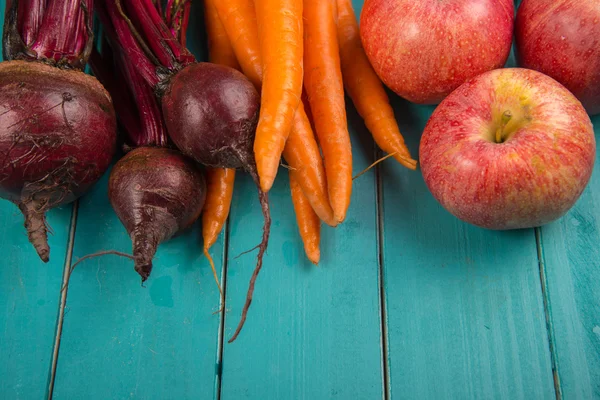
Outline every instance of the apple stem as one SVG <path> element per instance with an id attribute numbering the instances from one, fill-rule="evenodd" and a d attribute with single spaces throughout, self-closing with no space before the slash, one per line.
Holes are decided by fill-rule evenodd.
<path id="1" fill-rule="evenodd" d="M 500 127 L 497 129 L 495 137 L 496 141 L 496 143 L 503 143 L 504 139 L 504 130 L 511 119 L 512 118 L 512 114 L 510 110 L 506 110 L 502 115 Z"/>

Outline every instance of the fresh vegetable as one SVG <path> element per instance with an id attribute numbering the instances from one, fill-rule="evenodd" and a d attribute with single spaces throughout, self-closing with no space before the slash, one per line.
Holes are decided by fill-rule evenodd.
<path id="1" fill-rule="evenodd" d="M 254 143 L 260 103 L 259 95 L 252 84 L 244 75 L 232 68 L 211 63 L 197 63 L 189 51 L 178 43 L 151 0 L 124 0 L 122 4 L 117 1 L 101 3 L 100 16 L 113 40 L 129 59 L 136 63 L 139 72 L 159 95 L 164 119 L 169 136 L 182 153 L 189 156 L 198 162 L 212 168 L 242 168 L 250 174 L 259 188 L 259 197 L 265 221 L 256 266 L 250 285 L 240 324 L 232 340 L 236 338 L 243 326 L 252 298 L 255 280 L 262 266 L 264 254 L 267 248 L 271 222 L 267 193 L 261 190 L 252 148 Z"/>
<path id="2" fill-rule="evenodd" d="M 293 119 L 300 100 L 303 79 L 302 0 L 254 0 L 255 4 L 264 75 L 262 84 L 260 116 L 257 129 L 254 150 L 262 189 L 266 192 L 272 187 L 279 165 L 282 153 L 293 123 Z"/>
<path id="3" fill-rule="evenodd" d="M 209 61 L 213 63 L 228 66 L 235 69 L 240 70 L 241 68 L 238 62 L 237 58 L 226 31 L 221 21 L 217 11 L 216 4 L 220 0 L 204 0 L 204 9 L 205 25 L 207 33 L 209 56 Z"/>
<path id="4" fill-rule="evenodd" d="M 283 155 L 290 168 L 298 171 L 297 180 L 309 202 L 319 217 L 327 224 L 333 226 L 337 225 L 329 202 L 325 172 L 319 149 L 309 120 L 300 102 L 295 114 L 291 132 L 285 146 Z M 226 30 L 238 60 L 244 73 L 254 84 L 259 90 L 262 85 L 262 68 L 258 37 L 258 30 L 254 8 L 252 0 L 231 0 L 226 2 L 219 1 L 215 4 L 221 20 Z"/>
<path id="5" fill-rule="evenodd" d="M 321 222 L 302 191 L 297 180 L 295 171 L 290 170 L 289 174 L 291 194 L 292 199 L 300 235 L 304 245 L 305 252 L 309 260 L 316 265 L 320 262 L 320 236 Z"/>
<path id="6" fill-rule="evenodd" d="M 49 247 L 47 241 L 48 228 L 45 215 L 48 210 L 75 200 L 89 189 L 107 170 L 115 150 L 116 132 L 116 117 L 111 100 L 107 92 L 96 79 L 80 71 L 86 65 L 92 45 L 91 14 L 93 0 L 59 0 L 19 2 L 14 0 L 6 14 L 3 41 L 4 58 L 10 60 L 0 64 L 0 196 L 16 204 L 25 216 L 25 225 L 30 240 L 43 262 L 49 261 Z"/>
<path id="7" fill-rule="evenodd" d="M 347 124 L 343 83 L 341 72 L 339 51 L 333 6 L 332 1 L 314 0 L 304 0 L 304 68 L 306 72 L 304 80 L 317 135 L 324 157 L 329 196 L 335 219 L 339 224 L 344 221 L 350 202 L 352 187 L 352 159 L 351 144 Z"/>
<path id="8" fill-rule="evenodd" d="M 230 209 L 233 191 L 235 176 L 235 169 L 219 168 L 208 168 L 206 173 L 207 185 L 207 196 L 202 215 L 203 252 L 209 261 L 214 274 L 216 275 L 216 270 L 211 256 L 209 250 L 216 241 L 227 220 Z"/>
<path id="9" fill-rule="evenodd" d="M 132 239 L 135 268 L 145 282 L 152 270 L 152 260 L 160 243 L 169 239 L 195 222 L 201 213 L 206 193 L 206 186 L 203 175 L 195 163 L 177 151 L 160 147 L 168 144 L 166 130 L 157 100 L 150 86 L 142 78 L 130 60 L 115 48 L 111 48 L 108 43 L 104 43 L 103 54 L 93 51 L 90 63 L 95 74 L 108 89 L 113 97 L 119 101 L 118 116 L 128 147 L 137 147 L 119 160 L 113 168 L 109 180 L 109 201 Z"/>
<path id="10" fill-rule="evenodd" d="M 365 53 L 361 43 L 358 23 L 350 0 L 332 0 L 337 4 L 338 18 L 337 30 L 340 49 L 341 67 L 344 85 L 358 112 L 364 120 L 367 127 L 372 134 L 375 141 L 380 148 L 391 155 L 401 164 L 410 169 L 416 169 L 417 162 L 411 156 L 398 127 L 389 99 L 383 85 L 373 69 Z"/>
<path id="11" fill-rule="evenodd" d="M 209 252 L 210 247 L 216 242 L 217 238 L 224 226 L 230 211 L 235 175 L 235 169 L 215 168 L 208 168 L 207 175 L 208 192 L 202 216 L 203 251 L 209 262 L 216 279 L 217 272 Z M 228 66 L 239 70 L 239 65 L 226 32 L 220 20 L 214 3 L 219 0 L 205 0 L 204 4 L 205 10 L 205 23 L 208 37 L 209 57 L 210 62 Z"/>
<path id="12" fill-rule="evenodd" d="M 199 216 L 205 201 L 206 187 L 203 175 L 196 165 L 177 151 L 158 147 L 139 147 L 126 154 L 112 169 L 109 181 L 109 197 L 111 204 L 132 239 L 135 268 L 145 282 L 152 270 L 152 260 L 160 243 L 169 239 L 179 232 L 191 226 Z"/>

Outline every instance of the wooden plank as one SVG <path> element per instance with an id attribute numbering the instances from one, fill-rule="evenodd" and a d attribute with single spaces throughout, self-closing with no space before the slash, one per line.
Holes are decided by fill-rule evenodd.
<path id="1" fill-rule="evenodd" d="M 273 223 L 270 244 L 263 269 L 257 281 L 254 297 L 244 329 L 235 343 L 224 345 L 222 385 L 222 399 L 320 399 L 336 397 L 342 399 L 374 399 L 382 397 L 383 389 L 380 306 L 377 238 L 375 173 L 371 171 L 355 181 L 351 206 L 346 222 L 335 229 L 323 227 L 321 267 L 315 267 L 306 260 L 296 224 L 290 196 L 286 170 L 282 169 L 270 194 Z M 255 246 L 259 240 L 262 223 L 255 186 L 244 176 L 235 190 L 230 236 L 227 281 L 227 307 L 225 339 L 229 339 L 238 324 L 250 277 L 255 266 L 256 252 L 234 259 L 239 254 Z M 352 109 L 350 115 L 353 140 L 354 168 L 359 172 L 373 160 L 372 140 Z"/>
<path id="2" fill-rule="evenodd" d="M 152 399 L 215 399 L 219 388 L 219 335 L 221 316 L 212 314 L 219 308 L 219 294 L 209 266 L 201 251 L 202 238 L 199 223 L 192 229 L 160 246 L 152 274 L 145 288 L 140 287 L 140 279 L 129 260 L 108 256 L 87 261 L 74 271 L 68 291 L 54 393 L 54 399 L 80 398 L 84 393 L 87 399 L 116 399 L 129 398 Z M 112 249 L 131 253 L 131 242 L 111 207 L 107 197 L 107 175 L 81 202 L 75 241 L 74 260 L 96 251 Z M 201 13 L 202 7 L 192 7 L 193 12 L 189 32 L 189 47 L 200 59 L 204 59 L 204 40 L 200 32 L 203 19 Z M 217 268 L 222 267 L 224 248 L 222 235 L 211 251 Z"/>
<path id="3" fill-rule="evenodd" d="M 0 204 L 0 251 L 2 258 L 0 269 L 0 361 L 0 397 L 10 399 L 20 399 L 43 398 L 47 393 L 58 310 L 63 269 L 68 239 L 71 206 L 53 210 L 48 215 L 48 222 L 54 233 L 49 239 L 51 250 L 50 262 L 46 265 L 40 260 L 28 241 L 23 225 L 23 218 L 17 207 L 3 200 Z"/>
<path id="4" fill-rule="evenodd" d="M 546 283 L 545 292 L 547 299 L 551 329 L 555 352 L 555 362 L 558 368 L 558 379 L 564 399 L 600 399 L 600 292 L 599 288 L 600 276 L 600 210 L 597 206 L 600 202 L 600 171 L 596 165 L 589 185 L 582 196 L 571 211 L 560 220 L 541 228 L 541 239 Z M 596 138 L 600 137 L 600 115 L 592 119 L 595 128 Z M 600 159 L 600 147 L 597 147 L 596 159 Z"/>
<path id="5" fill-rule="evenodd" d="M 16 206 L 4 200 L 0 200 L 0 253 L 2 257 L 0 264 L 0 361 L 0 398 L 15 399 L 45 398 L 48 388 L 48 380 L 51 364 L 62 275 L 65 258 L 72 206 L 67 206 L 48 212 L 48 222 L 54 233 L 48 238 L 51 249 L 50 262 L 44 265 L 28 241 L 26 232 L 23 226 L 23 216 Z M 0 26 L 4 20 L 5 0 L 0 2 Z"/>
<path id="6" fill-rule="evenodd" d="M 470 226 L 459 221 L 441 208 L 428 191 L 420 173 L 408 171 L 393 163 L 385 163 L 381 168 L 383 185 L 384 275 L 388 330 L 388 351 L 391 395 L 405 398 L 431 399 L 440 398 L 471 399 L 479 398 L 546 399 L 554 397 L 550 358 L 537 257 L 534 229 L 509 232 L 492 232 Z M 416 106 L 395 98 L 395 107 L 401 128 L 413 153 L 417 155 L 419 138 L 433 107 Z"/>
<path id="7" fill-rule="evenodd" d="M 201 254 L 201 236 L 197 224 L 192 230 L 162 245 L 157 253 L 154 270 L 144 289 L 140 285 L 140 279 L 129 260 L 107 256 L 86 261 L 75 269 L 69 285 L 54 393 L 54 399 L 78 398 L 83 393 L 90 399 L 129 398 L 187 398 L 214 399 L 217 380 L 219 315 L 213 315 L 219 304 L 219 295 L 208 264 Z M 131 253 L 131 244 L 127 234 L 110 206 L 107 196 L 107 176 L 91 192 L 80 201 L 73 260 L 98 251 L 111 249 Z M 222 238 L 212 249 L 217 267 L 221 264 L 223 248 Z"/>

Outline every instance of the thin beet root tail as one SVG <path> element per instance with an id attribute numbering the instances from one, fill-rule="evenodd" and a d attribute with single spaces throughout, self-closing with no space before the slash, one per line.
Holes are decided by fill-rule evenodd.
<path id="1" fill-rule="evenodd" d="M 133 250 L 135 269 L 142 278 L 142 283 L 146 281 L 150 275 L 153 266 L 152 261 L 157 249 L 159 241 L 156 239 L 154 234 L 143 228 L 137 228 L 132 234 Z"/>
<path id="2" fill-rule="evenodd" d="M 266 253 L 269 239 L 271 222 L 268 194 L 261 190 L 255 165 L 250 168 L 248 168 L 248 172 L 252 177 L 259 191 L 259 199 L 264 219 L 263 234 L 262 240 L 259 246 L 258 245 L 259 250 L 257 258 L 257 264 L 250 280 L 246 301 L 242 311 L 241 319 L 233 335 L 227 343 L 231 343 L 236 340 L 243 327 L 247 317 L 247 313 L 252 301 L 255 284 L 258 275 L 262 267 L 264 254 Z"/>
<path id="3" fill-rule="evenodd" d="M 18 205 L 25 218 L 25 223 L 24 225 L 27 231 L 29 240 L 34 247 L 41 260 L 46 263 L 49 261 L 49 254 L 50 250 L 47 239 L 47 228 L 45 214 L 45 209 L 38 202 L 31 200 Z"/>

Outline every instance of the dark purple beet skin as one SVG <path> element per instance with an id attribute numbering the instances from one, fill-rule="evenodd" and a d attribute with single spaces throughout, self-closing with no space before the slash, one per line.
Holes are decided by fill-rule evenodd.
<path id="1" fill-rule="evenodd" d="M 43 262 L 49 260 L 45 214 L 49 209 L 71 202 L 87 191 L 106 171 L 114 154 L 116 143 L 116 117 L 111 100 L 107 92 L 95 78 L 75 70 L 63 70 L 37 62 L 8 61 L 0 64 L 0 197 L 7 199 L 18 205 L 25 217 L 25 225 L 30 239 Z"/>
<path id="2" fill-rule="evenodd" d="M 162 110 L 169 135 L 177 147 L 185 154 L 190 156 L 200 163 L 211 167 L 230 168 L 243 168 L 252 174 L 250 170 L 254 167 L 253 145 L 260 104 L 259 94 L 249 80 L 237 70 L 225 66 L 209 63 L 195 63 L 186 67 L 172 77 L 162 99 Z"/>
<path id="3" fill-rule="evenodd" d="M 163 148 L 141 147 L 133 150 L 119 160 L 112 170 L 109 179 L 109 199 L 117 215 L 131 237 L 136 271 L 141 275 L 143 281 L 147 280 L 152 268 L 152 260 L 159 244 L 192 225 L 200 215 L 206 196 L 206 186 L 203 174 L 194 162 L 177 151 Z"/>

